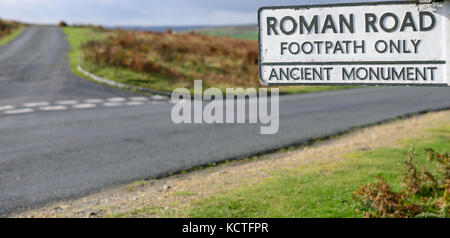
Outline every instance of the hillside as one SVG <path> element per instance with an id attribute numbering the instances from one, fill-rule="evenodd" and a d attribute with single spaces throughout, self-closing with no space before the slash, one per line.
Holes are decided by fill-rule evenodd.
<path id="1" fill-rule="evenodd" d="M 202 28 L 194 30 L 196 32 L 203 34 L 215 36 L 227 36 L 233 38 L 237 38 L 257 41 L 258 37 L 257 26 L 255 25 L 237 25 L 235 26 L 222 26 L 214 27 Z"/>
<path id="2" fill-rule="evenodd" d="M 147 88 L 169 92 L 176 88 L 183 87 L 193 90 L 193 80 L 203 80 L 204 90 L 208 87 L 216 87 L 222 90 L 228 87 L 253 87 L 258 88 L 263 86 L 259 83 L 258 66 L 258 52 L 257 41 L 220 36 L 215 36 L 192 32 L 186 33 L 164 32 L 166 33 L 116 30 L 106 30 L 102 28 L 66 27 L 64 29 L 72 46 L 73 51 L 70 55 L 72 69 L 77 73 L 76 66 L 78 59 L 78 55 L 82 55 L 81 59 L 82 67 L 95 74 L 122 83 Z M 280 87 L 280 93 L 300 93 L 339 89 L 343 87 L 321 86 L 291 86 L 287 87 Z"/>

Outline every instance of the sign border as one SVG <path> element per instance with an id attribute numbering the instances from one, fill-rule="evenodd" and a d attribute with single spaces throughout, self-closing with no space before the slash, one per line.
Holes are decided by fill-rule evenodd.
<path id="1" fill-rule="evenodd" d="M 304 9 L 330 7 L 337 7 L 360 6 L 367 6 L 390 5 L 411 5 L 409 4 L 422 5 L 432 4 L 435 2 L 427 3 L 418 3 L 418 1 L 413 1 L 410 0 L 406 1 L 365 2 L 346 3 L 324 4 L 299 5 L 277 6 L 266 6 L 258 8 L 258 64 L 259 80 L 262 85 L 267 86 L 289 86 L 298 85 L 321 86 L 387 86 L 396 86 L 431 87 L 450 87 L 450 82 L 446 83 L 434 84 L 415 84 L 393 83 L 350 83 L 295 83 L 291 82 L 287 83 L 277 83 L 263 82 L 262 77 L 262 68 L 263 64 L 261 61 L 262 50 L 261 43 L 261 12 L 265 10 L 288 9 Z M 345 62 L 339 65 L 347 65 Z M 434 1 L 437 2 L 444 2 L 442 1 Z M 365 64 L 362 61 L 361 64 Z M 450 80 L 448 77 L 447 80 Z"/>

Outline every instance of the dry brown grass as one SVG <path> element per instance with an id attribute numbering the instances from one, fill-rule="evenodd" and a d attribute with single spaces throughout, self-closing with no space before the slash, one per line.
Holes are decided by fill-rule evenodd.
<path id="1" fill-rule="evenodd" d="M 221 37 L 207 36 L 195 33 L 185 34 L 142 32 L 118 31 L 114 35 L 102 41 L 91 41 L 84 46 L 84 59 L 89 62 L 101 66 L 107 66 L 120 67 L 135 71 L 159 75 L 160 77 L 177 82 L 191 82 L 195 79 L 202 80 L 205 86 L 235 86 L 246 87 L 259 85 L 258 74 L 258 64 L 257 42 L 246 40 Z"/>

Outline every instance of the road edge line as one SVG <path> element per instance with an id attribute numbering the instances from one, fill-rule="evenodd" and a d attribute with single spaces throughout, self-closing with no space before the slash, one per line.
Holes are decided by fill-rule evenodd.
<path id="1" fill-rule="evenodd" d="M 168 96 L 170 97 L 171 95 L 170 93 L 151 89 L 139 87 L 122 83 L 117 82 L 94 74 L 86 70 L 82 67 L 80 63 L 81 61 L 81 57 L 79 54 L 77 65 L 77 69 L 79 72 L 97 82 L 105 84 L 109 86 L 115 87 L 118 88 L 126 89 L 139 91 L 145 93 L 149 93 L 157 95 Z"/>

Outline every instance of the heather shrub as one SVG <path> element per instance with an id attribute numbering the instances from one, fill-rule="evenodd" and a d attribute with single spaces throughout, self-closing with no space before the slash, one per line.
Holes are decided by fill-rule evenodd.
<path id="1" fill-rule="evenodd" d="M 391 187 L 383 177 L 378 177 L 378 182 L 362 185 L 354 193 L 354 198 L 358 206 L 358 210 L 363 212 L 365 217 L 398 217 L 402 218 L 417 217 L 450 217 L 449 201 L 450 181 L 450 166 L 449 155 L 445 152 L 439 153 L 431 149 L 425 149 L 427 156 L 427 161 L 433 165 L 436 169 L 435 173 L 425 168 L 418 169 L 414 161 L 417 152 L 412 148 L 407 154 L 404 164 L 403 185 L 401 191 L 397 192 L 392 191 Z"/>
<path id="2" fill-rule="evenodd" d="M 254 86 L 259 84 L 257 64 L 258 63 L 257 42 L 245 40 L 201 35 L 196 33 L 178 34 L 170 30 L 164 33 L 121 31 L 117 30 L 113 36 L 101 41 L 92 41 L 85 44 L 83 48 L 84 61 L 100 66 L 109 66 L 120 67 L 135 71 L 159 75 L 169 80 L 192 82 L 193 78 L 203 80 L 205 85 L 215 85 Z"/>

